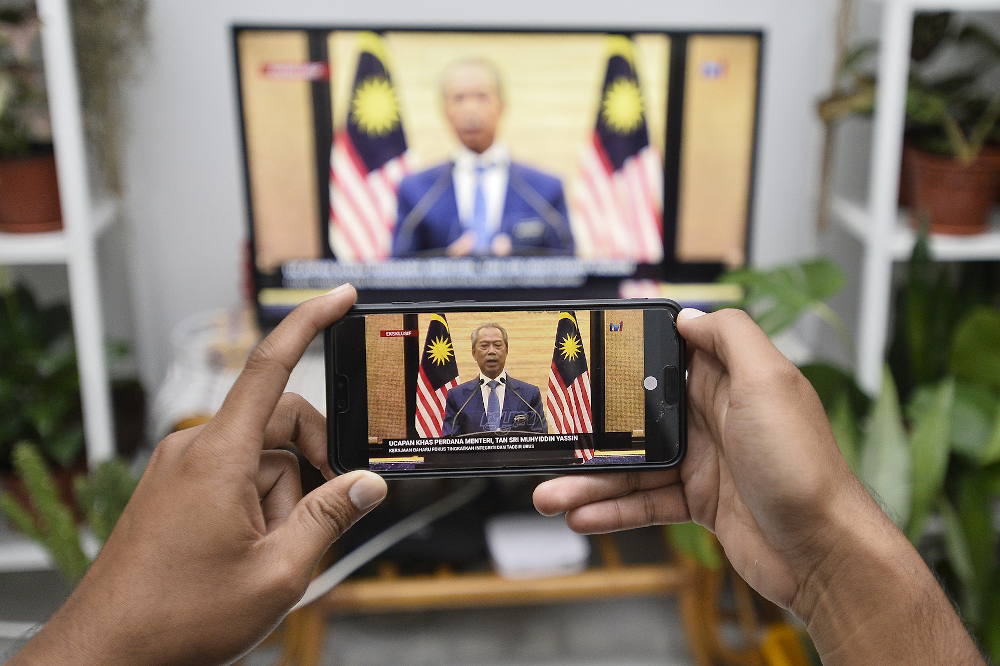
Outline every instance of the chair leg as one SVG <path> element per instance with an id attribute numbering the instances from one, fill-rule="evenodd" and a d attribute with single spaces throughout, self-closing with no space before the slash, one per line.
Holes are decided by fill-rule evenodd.
<path id="1" fill-rule="evenodd" d="M 286 626 L 283 640 L 285 657 L 283 662 L 294 666 L 319 666 L 324 641 L 325 625 L 323 614 L 317 610 L 307 607 L 289 615 L 285 621 Z"/>

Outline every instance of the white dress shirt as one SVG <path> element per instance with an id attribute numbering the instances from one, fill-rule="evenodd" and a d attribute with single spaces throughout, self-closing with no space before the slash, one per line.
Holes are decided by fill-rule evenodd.
<path id="1" fill-rule="evenodd" d="M 495 390 L 499 403 L 499 410 L 502 415 L 505 392 L 505 383 L 507 379 L 506 371 L 504 371 L 492 380 L 480 372 L 480 379 L 485 381 L 480 385 L 484 408 L 484 413 L 488 413 L 488 400 L 491 389 L 488 382 L 493 381 L 499 382 Z"/>
<path id="2" fill-rule="evenodd" d="M 476 181 L 476 167 L 481 166 L 486 170 L 482 173 L 484 195 L 486 207 L 486 225 L 492 237 L 500 228 L 509 180 L 510 154 L 506 146 L 500 142 L 494 142 L 485 152 L 478 154 L 463 145 L 454 154 L 453 180 L 460 221 L 464 229 L 471 229 L 475 199 Z"/>

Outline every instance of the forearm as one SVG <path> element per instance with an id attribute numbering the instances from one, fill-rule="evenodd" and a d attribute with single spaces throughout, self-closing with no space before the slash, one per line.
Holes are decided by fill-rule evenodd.
<path id="1" fill-rule="evenodd" d="M 872 504 L 877 514 L 853 520 L 853 535 L 841 542 L 848 547 L 832 551 L 809 578 L 796 604 L 823 661 L 826 666 L 846 666 L 858 664 L 923 664 L 986 665 L 946 595 L 918 553 L 899 530 Z"/>
<path id="2" fill-rule="evenodd" d="M 75 590 L 39 632 L 8 662 L 8 666 L 31 666 L 53 664 L 72 664 L 76 666 L 113 666 L 119 664 L 152 664 L 159 663 L 152 659 L 158 637 L 144 628 L 143 620 L 123 591 L 128 589 L 128 582 L 116 576 L 100 556 Z"/>

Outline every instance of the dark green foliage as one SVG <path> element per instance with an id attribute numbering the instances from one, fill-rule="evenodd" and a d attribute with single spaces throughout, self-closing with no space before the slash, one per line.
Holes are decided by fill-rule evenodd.
<path id="1" fill-rule="evenodd" d="M 15 443 L 24 440 L 37 443 L 47 458 L 61 466 L 68 466 L 82 455 L 84 442 L 81 418 L 79 383 L 69 310 L 64 304 L 41 308 L 24 286 L 17 286 L 5 293 L 0 292 L 0 466 L 9 466 L 11 450 Z"/>

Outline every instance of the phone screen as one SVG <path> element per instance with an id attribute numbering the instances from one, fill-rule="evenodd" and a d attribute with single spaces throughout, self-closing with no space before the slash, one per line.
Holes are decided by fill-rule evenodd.
<path id="1" fill-rule="evenodd" d="M 682 355 L 672 312 L 667 308 L 595 310 L 483 311 L 439 311 L 365 314 L 345 327 L 364 337 L 363 364 L 357 350 L 342 349 L 334 373 L 347 381 L 351 410 L 342 402 L 333 407 L 339 412 L 336 445 L 342 468 L 364 467 L 379 472 L 542 469 L 675 463 L 681 453 L 682 400 L 681 379 Z M 361 392 L 357 388 L 363 372 L 365 419 L 359 419 Z"/>

